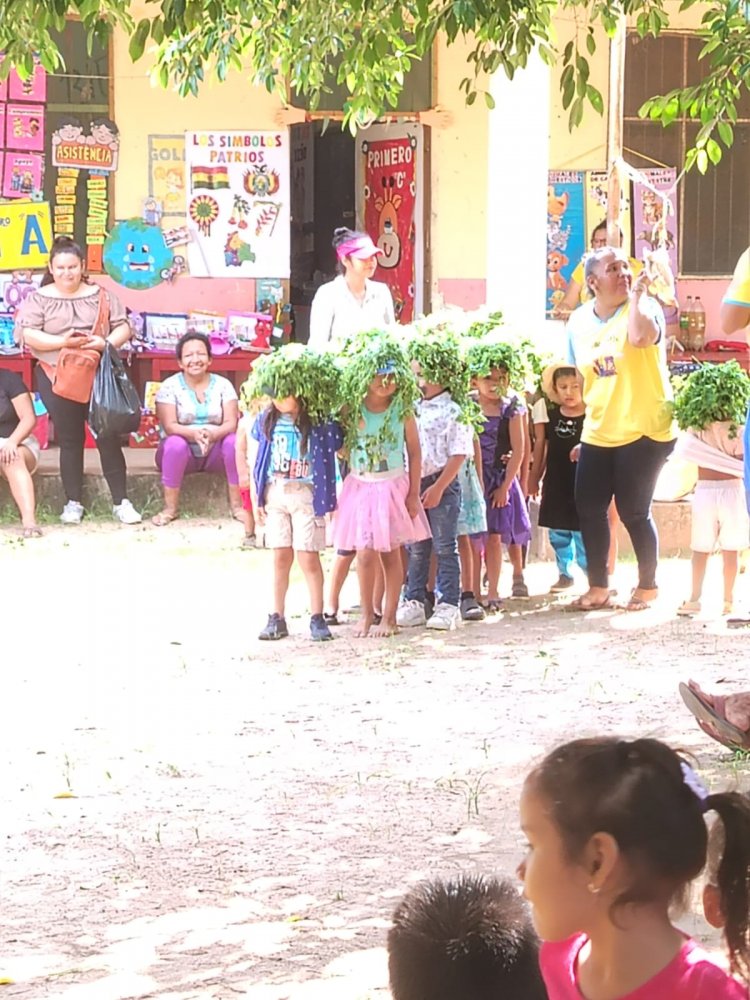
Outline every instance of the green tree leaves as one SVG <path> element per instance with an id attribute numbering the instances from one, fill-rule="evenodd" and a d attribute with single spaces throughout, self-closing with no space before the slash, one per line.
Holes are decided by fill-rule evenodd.
<path id="1" fill-rule="evenodd" d="M 467 76 L 459 84 L 469 106 L 481 93 L 489 110 L 495 103 L 487 88 L 487 77 L 501 69 L 510 80 L 536 51 L 547 64 L 559 67 L 562 98 L 571 130 L 580 124 L 588 107 L 603 115 L 604 97 L 590 81 L 590 61 L 597 53 L 597 25 L 613 37 L 623 12 L 641 35 L 655 36 L 671 25 L 665 0 L 303 0 L 177 0 L 149 0 L 148 15 L 135 22 L 127 0 L 0 0 L 0 47 L 7 55 L 1 74 L 15 64 L 24 75 L 32 73 L 34 51 L 50 72 L 62 67 L 62 57 L 49 32 L 61 30 L 67 12 L 80 17 L 91 40 L 109 35 L 115 26 L 128 33 L 130 58 L 139 60 L 151 39 L 155 52 L 154 78 L 164 87 L 173 86 L 180 95 L 196 94 L 207 75 L 224 81 L 232 70 L 248 72 L 250 81 L 286 99 L 289 88 L 304 96 L 314 110 L 335 79 L 349 92 L 341 110 L 352 129 L 395 108 L 411 65 L 428 53 L 440 33 L 451 43 L 471 39 Z M 688 165 L 707 170 L 733 142 L 739 97 L 750 86 L 750 32 L 744 0 L 708 0 L 700 30 L 705 42 L 700 56 L 704 75 L 699 85 L 652 97 L 639 112 L 667 126 L 683 115 L 701 121 L 701 128 L 688 157 Z M 552 21 L 555 14 L 577 25 L 575 37 L 559 52 Z M 681 11 L 697 1 L 682 0 Z"/>

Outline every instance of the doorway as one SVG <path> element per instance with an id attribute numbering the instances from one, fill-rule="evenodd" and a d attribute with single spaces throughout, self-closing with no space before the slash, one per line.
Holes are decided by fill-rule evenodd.
<path id="1" fill-rule="evenodd" d="M 336 273 L 336 262 L 331 243 L 334 229 L 341 226 L 356 228 L 355 163 L 355 143 L 350 131 L 341 129 L 340 123 L 314 122 L 291 126 L 290 145 L 292 189 L 290 252 L 290 299 L 295 319 L 295 341 L 306 344 L 309 334 L 309 314 L 313 296 L 320 285 L 332 279 Z"/>

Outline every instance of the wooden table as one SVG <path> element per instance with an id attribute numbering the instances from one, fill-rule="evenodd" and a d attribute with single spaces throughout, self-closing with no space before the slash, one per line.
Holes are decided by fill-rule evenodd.
<path id="1" fill-rule="evenodd" d="M 9 355 L 0 354 L 0 367 L 9 370 L 14 371 L 20 374 L 27 388 L 33 392 L 32 379 L 33 373 L 34 359 L 28 352 L 23 354 Z"/>
<path id="2" fill-rule="evenodd" d="M 689 362 L 693 359 L 702 363 L 722 363 L 733 360 L 736 360 L 741 367 L 747 371 L 750 370 L 750 351 L 744 349 L 739 351 L 717 351 L 713 352 L 699 351 L 690 351 L 680 352 L 676 351 L 668 356 L 668 362 Z"/>

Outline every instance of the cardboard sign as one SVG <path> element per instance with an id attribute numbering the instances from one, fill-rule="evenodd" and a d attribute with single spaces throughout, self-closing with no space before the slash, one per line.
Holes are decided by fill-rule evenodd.
<path id="1" fill-rule="evenodd" d="M 52 240 L 51 214 L 49 203 L 16 202 L 0 204 L 0 271 L 10 271 L 20 269 L 41 269 L 47 267 Z"/>
<path id="2" fill-rule="evenodd" d="M 84 134 L 83 127 L 77 119 L 71 117 L 64 120 L 52 134 L 52 164 L 57 167 L 88 170 L 96 172 L 111 172 L 117 170 L 119 149 L 119 133 L 116 125 L 110 119 L 98 118 L 92 120 L 88 135 Z"/>

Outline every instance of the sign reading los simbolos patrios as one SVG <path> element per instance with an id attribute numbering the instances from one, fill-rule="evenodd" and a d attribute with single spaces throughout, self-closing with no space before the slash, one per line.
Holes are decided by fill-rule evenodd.
<path id="1" fill-rule="evenodd" d="M 290 273 L 290 168 L 289 141 L 287 132 L 253 131 L 202 131 L 185 133 L 185 171 L 187 219 L 193 238 L 188 245 L 190 274 L 195 277 L 287 278 Z"/>

